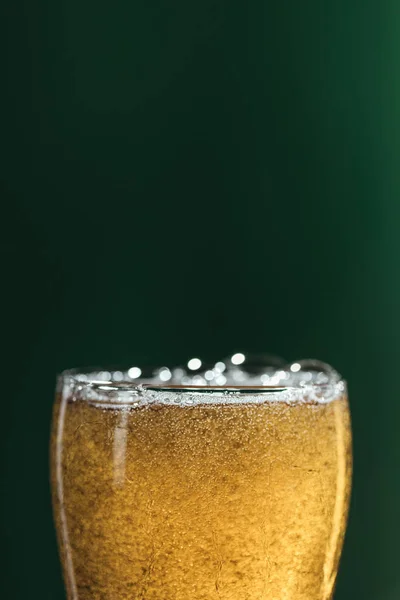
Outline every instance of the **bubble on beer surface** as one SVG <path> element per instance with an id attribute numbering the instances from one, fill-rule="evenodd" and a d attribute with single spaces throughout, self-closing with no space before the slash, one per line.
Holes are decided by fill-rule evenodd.
<path id="1" fill-rule="evenodd" d="M 123 381 L 124 379 L 124 375 L 122 371 L 115 371 L 113 374 L 113 380 L 116 381 Z"/>
<path id="2" fill-rule="evenodd" d="M 208 381 L 210 381 L 216 378 L 216 374 L 213 370 L 209 370 L 205 372 L 205 379 Z"/>
<path id="3" fill-rule="evenodd" d="M 224 362 L 220 361 L 219 360 L 216 364 L 215 362 L 214 371 L 217 372 L 221 372 L 221 373 L 225 371 L 226 369 L 226 365 Z"/>
<path id="4" fill-rule="evenodd" d="M 287 364 L 284 359 L 269 354 L 253 355 L 239 352 L 225 359 L 209 364 L 198 358 L 192 358 L 187 363 L 187 367 L 179 366 L 163 366 L 152 370 L 135 366 L 123 371 L 102 370 L 86 372 L 65 372 L 60 378 L 66 394 L 73 398 L 97 402 L 101 402 L 102 406 L 126 404 L 144 406 L 156 403 L 182 405 L 221 403 L 227 404 L 278 401 L 288 403 L 306 401 L 325 403 L 343 394 L 345 390 L 345 385 L 340 376 L 330 365 L 314 359 L 298 360 Z"/>
<path id="5" fill-rule="evenodd" d="M 188 361 L 187 365 L 190 370 L 197 370 L 201 367 L 202 363 L 202 361 L 198 358 L 193 358 Z"/>
<path id="6" fill-rule="evenodd" d="M 231 358 L 231 363 L 235 365 L 239 365 L 245 362 L 245 355 L 242 353 L 235 353 Z"/>
<path id="7" fill-rule="evenodd" d="M 131 367 L 128 371 L 128 375 L 131 379 L 135 379 L 139 378 L 142 372 L 140 368 L 138 367 Z"/>
<path id="8" fill-rule="evenodd" d="M 168 381 L 172 378 L 172 374 L 168 367 L 162 367 L 159 372 L 158 375 L 159 379 L 164 382 Z"/>

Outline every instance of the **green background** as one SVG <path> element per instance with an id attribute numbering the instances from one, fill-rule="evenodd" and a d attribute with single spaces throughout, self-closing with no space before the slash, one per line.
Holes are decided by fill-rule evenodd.
<path id="1" fill-rule="evenodd" d="M 0 161 L 3 325 L 2 422 L 1 523 L 4 555 L 0 589 L 8 600 L 64 598 L 51 515 L 48 479 L 48 437 L 55 373 L 66 367 L 102 363 L 177 363 L 194 355 L 217 360 L 232 351 L 274 352 L 290 359 L 315 356 L 331 363 L 349 379 L 355 442 L 355 472 L 352 511 L 335 599 L 396 600 L 400 597 L 398 542 L 400 531 L 400 444 L 398 440 L 399 406 L 395 375 L 399 359 L 399 239 L 400 9 L 395 1 L 350 0 L 201 0 L 114 0 L 6 0 L 1 6 L 2 83 L 1 102 L 2 129 Z"/>

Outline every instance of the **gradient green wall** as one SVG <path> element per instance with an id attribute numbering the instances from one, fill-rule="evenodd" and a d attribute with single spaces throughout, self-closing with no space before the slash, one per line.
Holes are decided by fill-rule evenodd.
<path id="1" fill-rule="evenodd" d="M 0 163 L 3 308 L 3 348 L 7 352 L 3 372 L 1 510 L 5 564 L 0 582 L 3 599 L 59 599 L 64 598 L 51 516 L 47 469 L 48 436 L 55 372 L 70 366 L 101 363 L 175 363 L 194 355 L 218 359 L 233 350 L 272 351 L 292 359 L 312 356 L 331 362 L 349 380 L 355 441 L 355 472 L 352 510 L 336 599 L 397 600 L 400 596 L 398 558 L 400 483 L 399 406 L 396 377 L 400 332 L 399 238 L 400 64 L 400 7 L 393 1 L 351 0 L 240 0 L 146 0 L 106 2 L 102 0 L 4 0 L 0 22 L 5 68 L 2 79 L 2 158 Z"/>

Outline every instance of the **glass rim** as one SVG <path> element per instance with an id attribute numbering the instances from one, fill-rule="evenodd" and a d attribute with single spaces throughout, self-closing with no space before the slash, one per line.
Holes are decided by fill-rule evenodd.
<path id="1" fill-rule="evenodd" d="M 82 400 L 92 398 L 99 404 L 121 404 L 121 399 L 128 404 L 134 402 L 139 398 L 150 398 L 154 401 L 175 396 L 182 398 L 190 396 L 197 397 L 219 397 L 230 398 L 247 396 L 270 397 L 275 399 L 288 397 L 289 401 L 297 399 L 314 398 L 319 402 L 328 400 L 335 396 L 345 395 L 347 391 L 347 383 L 330 365 L 326 380 L 322 382 L 312 381 L 294 384 L 293 382 L 288 383 L 251 385 L 240 385 L 234 384 L 214 385 L 179 384 L 153 381 L 155 369 L 162 369 L 168 367 L 144 367 L 141 371 L 140 376 L 132 380 L 125 380 L 124 376 L 129 370 L 125 367 L 92 367 L 67 369 L 59 373 L 57 377 L 57 391 Z M 114 379 L 116 375 L 122 375 L 123 379 L 119 380 Z"/>

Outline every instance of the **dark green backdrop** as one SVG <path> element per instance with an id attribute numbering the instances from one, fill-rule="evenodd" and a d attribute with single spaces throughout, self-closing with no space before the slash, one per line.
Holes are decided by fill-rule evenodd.
<path id="1" fill-rule="evenodd" d="M 4 599 L 62 599 L 63 593 L 51 516 L 47 470 L 48 434 L 55 374 L 68 366 L 102 363 L 176 363 L 192 355 L 217 359 L 233 350 L 270 351 L 292 359 L 311 356 L 332 362 L 349 380 L 355 441 L 355 472 L 352 511 L 336 599 L 399 600 L 398 542 L 400 533 L 400 445 L 397 436 L 400 408 L 395 377 L 400 333 L 398 260 L 400 91 L 400 11 L 395 1 L 351 0 L 134 0 L 6 0 L 1 4 L 2 84 L 2 159 L 0 165 L 3 310 L 2 432 L 1 515 L 5 563 L 0 581 Z"/>

